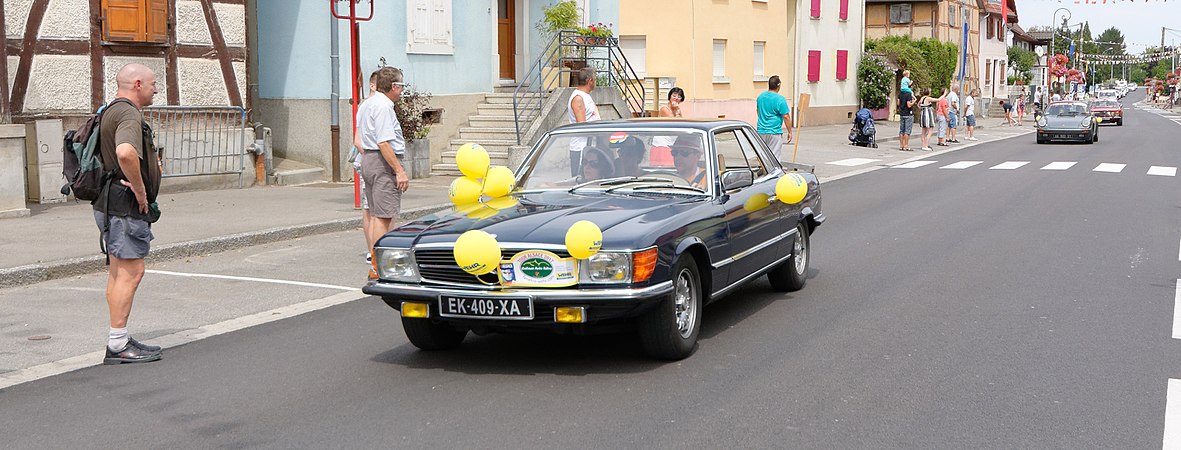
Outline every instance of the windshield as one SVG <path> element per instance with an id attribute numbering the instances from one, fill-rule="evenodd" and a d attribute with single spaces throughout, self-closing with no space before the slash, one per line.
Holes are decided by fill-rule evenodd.
<path id="1" fill-rule="evenodd" d="M 1060 115 L 1076 115 L 1085 114 L 1087 109 L 1086 105 L 1070 103 L 1063 104 L 1055 104 L 1050 106 L 1047 111 L 1047 115 L 1055 116 Z"/>
<path id="2" fill-rule="evenodd" d="M 712 180 L 707 174 L 703 133 L 687 130 L 617 132 L 591 131 L 553 134 L 542 142 L 523 167 L 517 185 L 526 190 L 549 189 L 613 189 L 622 187 L 652 189 L 662 185 L 681 192 L 695 190 L 706 191 Z"/>

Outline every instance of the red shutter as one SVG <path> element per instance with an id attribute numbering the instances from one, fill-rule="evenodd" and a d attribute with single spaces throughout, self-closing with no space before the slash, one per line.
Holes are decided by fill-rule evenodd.
<path id="1" fill-rule="evenodd" d="M 808 69 L 807 78 L 808 82 L 818 82 L 820 78 L 820 69 L 821 51 L 817 50 L 808 50 Z"/>
<path id="2" fill-rule="evenodd" d="M 836 80 L 847 80 L 848 64 L 848 50 L 837 50 L 836 55 L 837 62 L 836 73 Z"/>
<path id="3" fill-rule="evenodd" d="M 840 0 L 839 11 L 839 20 L 848 20 L 849 10 L 849 0 Z"/>
<path id="4" fill-rule="evenodd" d="M 811 18 L 820 18 L 820 8 L 821 0 L 811 0 Z"/>

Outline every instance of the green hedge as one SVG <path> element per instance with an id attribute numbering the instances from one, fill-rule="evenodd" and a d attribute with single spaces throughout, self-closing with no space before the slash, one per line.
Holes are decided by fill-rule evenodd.
<path id="1" fill-rule="evenodd" d="M 931 38 L 924 38 L 917 41 L 907 36 L 890 36 L 879 39 L 866 39 L 865 51 L 884 55 L 891 60 L 901 69 L 910 70 L 913 84 L 917 93 L 924 88 L 929 88 L 937 95 L 941 94 L 943 89 L 949 88 L 955 72 L 957 62 L 960 55 L 958 47 L 954 44 L 942 42 Z"/>

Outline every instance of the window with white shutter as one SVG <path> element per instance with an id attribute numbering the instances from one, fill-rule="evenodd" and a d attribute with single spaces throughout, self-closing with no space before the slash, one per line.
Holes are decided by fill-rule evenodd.
<path id="1" fill-rule="evenodd" d="M 729 83 L 730 81 L 726 74 L 725 66 L 726 40 L 716 39 L 713 42 L 713 83 Z"/>
<path id="2" fill-rule="evenodd" d="M 765 62 L 765 42 L 757 41 L 754 42 L 753 63 L 753 67 L 754 81 L 766 81 L 764 62 Z"/>
<path id="3" fill-rule="evenodd" d="M 454 47 L 452 29 L 452 6 L 453 0 L 407 0 L 407 53 L 428 54 L 440 54 L 447 55 L 454 54 Z"/>
<path id="4" fill-rule="evenodd" d="M 646 36 L 620 36 L 619 41 L 619 45 L 628 63 L 635 72 L 638 77 L 646 77 Z"/>

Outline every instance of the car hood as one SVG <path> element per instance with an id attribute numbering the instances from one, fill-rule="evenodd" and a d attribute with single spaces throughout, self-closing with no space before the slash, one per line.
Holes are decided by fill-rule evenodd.
<path id="1" fill-rule="evenodd" d="M 1041 128 L 1062 129 L 1079 129 L 1090 126 L 1090 122 L 1094 120 L 1092 115 L 1076 115 L 1072 116 L 1045 116 L 1046 124 Z"/>
<path id="2" fill-rule="evenodd" d="M 712 200 L 703 196 L 657 195 L 617 195 L 594 191 L 574 193 L 558 190 L 511 195 L 491 202 L 489 206 L 472 205 L 465 207 L 453 207 L 400 226 L 383 237 L 379 246 L 406 247 L 428 244 L 446 244 L 455 242 L 459 235 L 468 230 L 481 230 L 496 236 L 497 242 L 564 245 L 566 231 L 571 225 L 582 220 L 590 220 L 603 230 L 603 249 L 634 249 L 650 246 L 661 233 L 674 230 L 693 220 L 695 215 L 689 213 Z"/>

